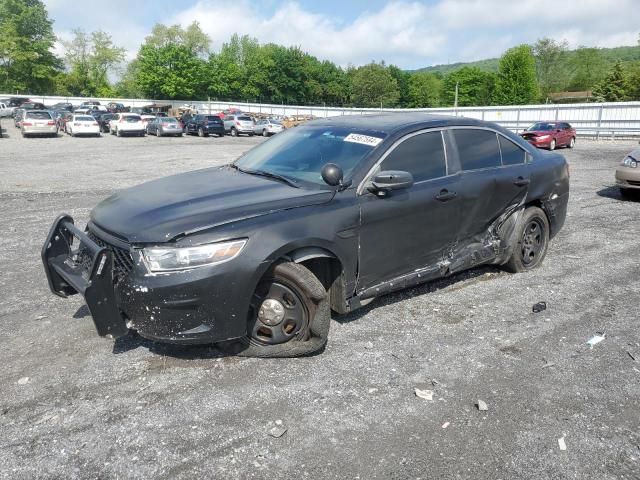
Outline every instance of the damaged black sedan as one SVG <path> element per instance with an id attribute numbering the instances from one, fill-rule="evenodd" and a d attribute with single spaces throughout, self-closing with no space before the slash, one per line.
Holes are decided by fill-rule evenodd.
<path id="1" fill-rule="evenodd" d="M 340 315 L 352 311 L 378 296 L 484 264 L 497 264 L 513 272 L 529 271 L 543 262 L 550 240 L 564 225 L 569 192 L 569 173 L 563 155 L 539 151 L 514 134 L 494 124 L 471 119 L 433 116 L 420 113 L 396 113 L 324 119 L 288 130 L 253 148 L 232 164 L 167 177 L 118 192 L 95 207 L 85 230 L 76 227 L 72 218 L 64 214 L 54 222 L 41 253 L 51 291 L 62 298 L 79 292 L 85 298 L 99 335 L 122 336 L 133 330 L 151 340 L 187 344 L 222 343 L 238 346 L 237 353 L 258 356 L 296 356 L 318 351 L 326 344 L 332 311 Z"/>

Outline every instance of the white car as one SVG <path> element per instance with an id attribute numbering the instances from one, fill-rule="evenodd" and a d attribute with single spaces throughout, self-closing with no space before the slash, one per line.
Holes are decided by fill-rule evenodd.
<path id="1" fill-rule="evenodd" d="M 110 134 L 118 136 L 129 135 L 144 136 L 146 132 L 146 125 L 143 121 L 140 115 L 133 113 L 116 113 L 109 123 L 110 127 Z"/>
<path id="2" fill-rule="evenodd" d="M 14 109 L 13 107 L 9 107 L 3 103 L 0 103 L 0 118 L 8 118 L 12 116 Z"/>
<path id="3" fill-rule="evenodd" d="M 99 125 L 95 118 L 89 115 L 76 115 L 74 114 L 69 121 L 67 121 L 65 125 L 67 133 L 74 137 L 80 135 L 86 135 L 101 136 Z"/>
<path id="4" fill-rule="evenodd" d="M 262 135 L 266 137 L 274 134 L 279 133 L 283 130 L 283 125 L 278 121 L 271 119 L 263 119 L 256 122 L 254 129 L 254 133 L 258 135 Z"/>

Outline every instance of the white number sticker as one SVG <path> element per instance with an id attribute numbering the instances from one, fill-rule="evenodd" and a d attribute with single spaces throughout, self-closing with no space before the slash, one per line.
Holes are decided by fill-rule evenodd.
<path id="1" fill-rule="evenodd" d="M 360 134 L 351 133 L 343 140 L 346 142 L 357 143 L 367 145 L 373 147 L 377 146 L 383 139 L 376 137 L 369 136 Z"/>

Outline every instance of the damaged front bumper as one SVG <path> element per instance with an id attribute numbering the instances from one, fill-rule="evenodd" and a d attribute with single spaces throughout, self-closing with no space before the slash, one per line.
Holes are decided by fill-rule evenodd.
<path id="1" fill-rule="evenodd" d="M 41 252 L 42 259 L 51 291 L 58 296 L 65 297 L 78 293 L 84 297 L 99 335 L 103 336 L 120 337 L 129 332 L 117 306 L 113 284 L 113 253 L 108 249 L 100 246 L 75 226 L 72 217 L 62 214 L 53 224 Z M 73 250 L 76 239 L 78 248 Z"/>

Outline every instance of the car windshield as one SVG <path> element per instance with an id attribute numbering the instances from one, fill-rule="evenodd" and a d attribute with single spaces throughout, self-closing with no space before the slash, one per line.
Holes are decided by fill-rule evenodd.
<path id="1" fill-rule="evenodd" d="M 35 111 L 37 112 L 30 112 L 26 114 L 26 118 L 31 119 L 47 120 L 51 120 L 52 118 L 51 114 L 47 112 L 39 112 Z"/>
<path id="2" fill-rule="evenodd" d="M 75 119 L 75 121 L 88 121 L 93 122 L 94 120 L 94 118 L 90 116 L 76 116 Z"/>
<path id="3" fill-rule="evenodd" d="M 549 131 L 554 129 L 555 125 L 551 123 L 536 123 L 527 129 L 529 130 L 527 131 Z"/>
<path id="4" fill-rule="evenodd" d="M 341 166 L 346 180 L 359 162 L 380 143 L 385 135 L 381 132 L 357 131 L 342 127 L 316 127 L 308 126 L 287 130 L 251 150 L 235 162 L 235 166 L 243 170 L 257 170 L 277 174 L 291 179 L 318 185 L 326 186 L 321 175 L 321 168 L 328 163 L 333 163 Z"/>
<path id="5" fill-rule="evenodd" d="M 141 117 L 137 115 L 129 115 L 124 117 L 124 121 L 131 123 L 133 123 L 141 121 Z"/>

